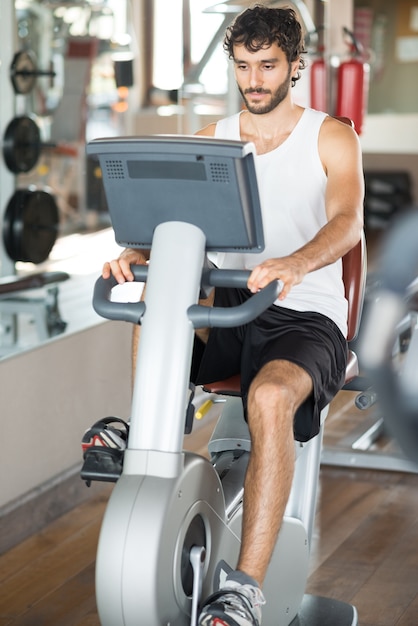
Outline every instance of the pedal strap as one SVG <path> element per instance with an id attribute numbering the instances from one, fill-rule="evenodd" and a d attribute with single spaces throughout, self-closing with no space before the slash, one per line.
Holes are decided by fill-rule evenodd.
<path id="1" fill-rule="evenodd" d="M 105 427 L 114 423 L 121 424 L 125 432 L 120 431 L 121 435 L 124 435 L 127 441 L 129 434 L 129 424 L 121 418 L 112 416 L 107 416 L 109 417 L 102 418 L 93 424 L 91 430 L 96 428 L 99 429 Z"/>

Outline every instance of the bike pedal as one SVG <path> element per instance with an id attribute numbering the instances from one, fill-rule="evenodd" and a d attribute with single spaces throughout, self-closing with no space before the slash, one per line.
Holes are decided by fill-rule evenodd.
<path id="1" fill-rule="evenodd" d="M 112 482 L 116 482 L 119 478 L 122 472 L 123 464 L 124 451 L 107 448 L 98 446 L 89 448 L 84 454 L 84 462 L 80 474 L 82 478 L 86 483 L 89 487 L 92 481 Z"/>

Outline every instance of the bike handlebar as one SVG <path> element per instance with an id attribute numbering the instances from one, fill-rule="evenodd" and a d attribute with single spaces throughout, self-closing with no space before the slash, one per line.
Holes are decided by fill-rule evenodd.
<path id="1" fill-rule="evenodd" d="M 276 299 L 280 290 L 280 286 L 278 281 L 273 281 L 242 304 L 232 307 L 210 307 L 199 305 L 192 305 L 188 310 L 188 315 L 193 324 L 194 328 L 217 327 L 226 327 L 239 326 L 247 323 L 253 320 L 271 305 Z M 219 287 L 246 288 L 248 280 L 251 272 L 243 270 L 221 270 L 213 269 L 205 272 L 203 278 L 209 286 Z"/>
<path id="2" fill-rule="evenodd" d="M 235 307 L 208 307 L 196 304 L 189 307 L 188 316 L 194 328 L 211 327 L 229 327 L 242 325 L 253 320 L 274 302 L 280 290 L 280 285 L 276 280 L 268 285 L 250 298 L 246 302 Z M 131 322 L 136 324 L 140 324 L 145 311 L 145 302 L 114 302 L 110 300 L 112 290 L 118 283 L 112 275 L 108 280 L 100 276 L 95 283 L 93 298 L 93 308 L 98 314 L 107 319 Z M 246 288 L 250 271 L 235 270 L 209 269 L 204 271 L 202 279 L 204 283 L 212 287 Z M 132 265 L 131 269 L 136 282 L 146 282 L 148 273 L 148 265 Z"/>
<path id="3" fill-rule="evenodd" d="M 145 310 L 145 304 L 143 301 L 137 302 L 114 302 L 110 300 L 112 289 L 118 284 L 116 280 L 112 275 L 108 280 L 100 276 L 95 283 L 93 295 L 93 308 L 100 316 L 111 320 L 131 322 L 135 324 L 140 324 Z M 136 282 L 146 282 L 148 271 L 148 266 L 144 265 L 132 265 L 131 270 L 134 276 Z"/>

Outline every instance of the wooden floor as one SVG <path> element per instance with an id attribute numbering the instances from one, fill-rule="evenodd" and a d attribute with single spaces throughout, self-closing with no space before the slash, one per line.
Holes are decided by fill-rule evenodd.
<path id="1" fill-rule="evenodd" d="M 321 471 L 319 500 L 314 536 L 308 592 L 353 603 L 357 607 L 361 626 L 416 626 L 418 622 L 418 474 L 323 467 Z M 94 575 L 96 546 L 103 513 L 112 485 L 96 484 L 91 487 L 91 498 L 87 501 L 0 557 L 0 626 L 99 626 L 95 604 Z M 332 404 L 325 442 L 332 442 L 341 429 L 340 420 L 362 419 L 352 402 L 353 393 L 342 392 Z M 214 418 L 209 415 L 188 438 L 187 447 L 203 453 Z"/>

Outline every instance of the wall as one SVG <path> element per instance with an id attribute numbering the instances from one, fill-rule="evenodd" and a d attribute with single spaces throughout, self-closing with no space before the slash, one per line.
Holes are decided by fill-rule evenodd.
<path id="1" fill-rule="evenodd" d="M 0 361 L 0 378 L 2 390 L 8 390 L 7 394 L 2 392 L 2 451 L 0 457 L 0 517 L 8 514 L 22 504 L 35 499 L 38 494 L 72 475 L 76 475 L 81 486 L 86 489 L 78 475 L 82 460 L 81 438 L 85 430 L 100 418 L 110 415 L 128 418 L 130 409 L 131 383 L 130 360 L 132 326 L 126 323 L 106 321 L 84 331 L 62 336 L 28 352 L 24 352 Z M 67 509 L 75 504 L 70 502 Z"/>

